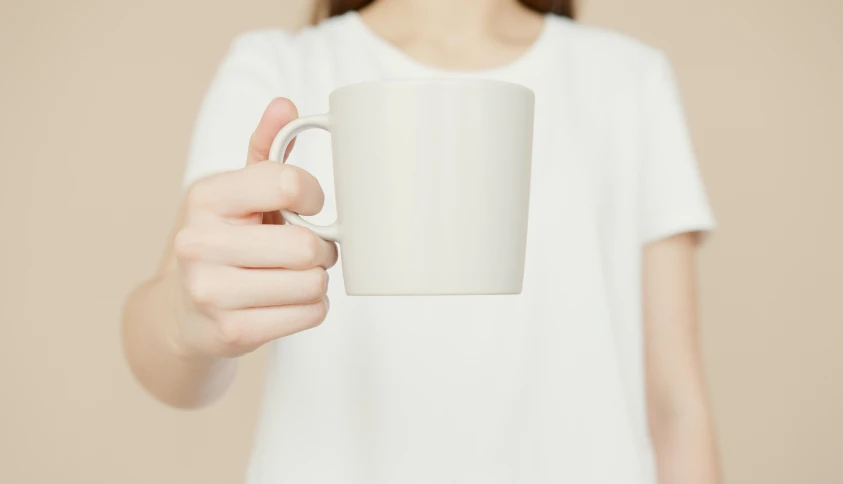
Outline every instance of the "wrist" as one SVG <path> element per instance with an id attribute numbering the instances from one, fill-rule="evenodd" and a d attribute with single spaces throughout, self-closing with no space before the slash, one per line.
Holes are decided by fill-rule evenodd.
<path id="1" fill-rule="evenodd" d="M 213 365 L 224 359 L 209 354 L 191 342 L 186 330 L 190 325 L 190 320 L 195 318 L 202 317 L 194 308 L 183 286 L 178 270 L 173 270 L 163 276 L 160 282 L 160 289 L 165 292 L 164 297 L 169 316 L 160 319 L 163 327 L 161 332 L 168 351 L 179 360 L 191 366 L 204 366 Z"/>

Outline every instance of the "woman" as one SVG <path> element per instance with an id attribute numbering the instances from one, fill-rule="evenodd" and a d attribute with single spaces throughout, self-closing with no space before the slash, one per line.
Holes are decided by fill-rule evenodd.
<path id="1" fill-rule="evenodd" d="M 204 100 L 194 134 L 185 184 L 190 186 L 174 243 L 157 275 L 129 297 L 123 326 L 129 363 L 144 386 L 163 401 L 178 407 L 200 407 L 222 396 L 234 376 L 237 357 L 270 342 L 274 348 L 262 416 L 248 472 L 248 483 L 521 483 L 710 484 L 718 482 L 715 446 L 697 339 L 694 254 L 698 232 L 710 230 L 713 222 L 691 149 L 670 69 L 662 54 L 627 37 L 574 23 L 570 1 L 462 0 L 346 0 L 326 5 L 332 17 L 295 34 L 273 29 L 249 32 L 235 39 Z M 301 136 L 286 165 L 265 161 L 273 136 L 296 115 L 325 112 L 330 90 L 352 82 L 389 77 L 478 77 L 506 80 L 528 86 L 537 94 L 529 239 L 523 295 L 512 297 L 420 298 L 351 298 L 343 294 L 339 271 L 325 272 L 337 262 L 337 248 L 302 228 L 280 224 L 279 208 L 314 215 L 333 218 L 334 200 L 319 187 L 331 180 L 328 143 L 309 133 Z"/>

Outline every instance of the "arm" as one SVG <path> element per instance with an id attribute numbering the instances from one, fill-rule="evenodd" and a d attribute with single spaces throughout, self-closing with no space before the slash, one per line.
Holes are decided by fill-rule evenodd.
<path id="1" fill-rule="evenodd" d="M 123 344 L 129 364 L 141 384 L 159 399 L 174 406 L 186 408 L 204 405 L 219 397 L 229 385 L 235 373 L 235 358 L 273 340 L 318 325 L 324 319 L 327 310 L 325 269 L 336 263 L 336 247 L 303 228 L 277 224 L 277 211 L 284 207 L 307 215 L 317 213 L 321 208 L 324 196 L 315 178 L 300 168 L 266 161 L 273 138 L 283 125 L 296 116 L 295 107 L 288 100 L 280 99 L 270 104 L 251 138 L 246 165 L 243 169 L 218 174 L 201 180 L 193 185 L 187 198 L 170 248 L 156 275 L 130 295 L 125 306 L 123 321 Z"/>
<path id="2" fill-rule="evenodd" d="M 643 291 L 645 354 L 649 427 L 655 448 L 659 484 L 717 484 L 721 483 L 711 409 L 708 399 L 699 345 L 695 264 L 696 234 L 686 233 L 651 243 L 644 248 L 643 261 Z"/>
<path id="3" fill-rule="evenodd" d="M 183 346 L 177 321 L 186 311 L 188 304 L 181 284 L 177 261 L 172 245 L 172 239 L 155 276 L 138 287 L 128 296 L 123 313 L 123 345 L 127 360 L 135 376 L 144 387 L 160 400 L 173 406 L 183 408 L 197 407 L 214 401 L 228 388 L 236 372 L 236 360 L 231 358 L 216 358 L 193 353 Z M 183 207 L 173 233 L 182 229 L 185 216 Z"/>

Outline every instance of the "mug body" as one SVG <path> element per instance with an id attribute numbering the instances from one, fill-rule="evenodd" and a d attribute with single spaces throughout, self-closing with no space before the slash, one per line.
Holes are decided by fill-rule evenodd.
<path id="1" fill-rule="evenodd" d="M 386 80 L 361 83 L 339 88 L 330 95 L 330 124 L 342 265 L 347 294 L 358 295 L 512 294 L 521 292 L 525 258 L 533 124 L 534 96 L 531 90 L 515 84 L 482 80 Z"/>

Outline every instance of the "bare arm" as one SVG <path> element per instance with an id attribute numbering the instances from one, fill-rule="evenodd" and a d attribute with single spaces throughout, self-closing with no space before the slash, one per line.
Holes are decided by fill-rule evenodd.
<path id="1" fill-rule="evenodd" d="M 126 356 L 134 373 L 143 386 L 159 399 L 173 406 L 188 408 L 207 404 L 222 395 L 234 377 L 236 357 L 253 350 L 267 342 L 318 325 L 324 318 L 327 310 L 325 269 L 336 263 L 336 247 L 303 228 L 278 224 L 277 210 L 285 208 L 305 214 L 314 214 L 321 209 L 324 196 L 316 180 L 300 168 L 266 161 L 274 135 L 297 114 L 295 108 L 287 99 L 276 99 L 267 109 L 251 139 L 245 168 L 200 180 L 190 190 L 174 232 L 173 241 L 156 275 L 130 295 L 125 306 L 123 321 L 123 339 Z"/>
<path id="2" fill-rule="evenodd" d="M 644 328 L 645 340 L 648 413 L 650 429 L 655 449 L 660 484 L 717 484 L 721 482 L 712 417 L 702 365 L 698 331 L 695 259 L 696 234 L 681 234 L 651 244 L 644 248 L 643 277 Z"/>
<path id="3" fill-rule="evenodd" d="M 183 289 L 171 237 L 171 242 L 154 277 L 137 288 L 129 296 L 124 307 L 123 320 L 123 341 L 125 354 L 133 372 L 143 386 L 159 399 L 173 406 L 184 408 L 196 407 L 212 402 L 224 393 L 234 377 L 236 370 L 236 360 L 231 358 L 218 358 L 193 353 L 183 346 L 176 319 L 183 317 L 188 305 Z M 173 233 L 181 231 L 185 216 L 183 207 Z"/>

